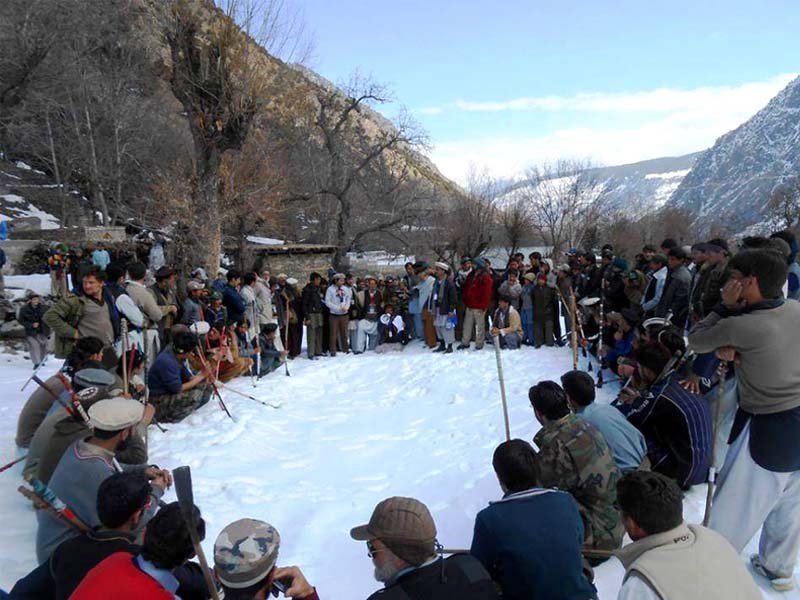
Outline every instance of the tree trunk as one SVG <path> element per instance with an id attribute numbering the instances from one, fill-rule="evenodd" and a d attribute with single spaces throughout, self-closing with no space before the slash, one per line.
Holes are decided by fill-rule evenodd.
<path id="1" fill-rule="evenodd" d="M 105 227 L 109 225 L 108 221 L 109 213 L 107 204 L 100 179 L 99 169 L 95 145 L 93 135 L 93 129 L 88 107 L 84 106 L 84 111 L 86 122 L 90 151 L 90 155 L 92 171 L 92 186 L 94 190 L 96 199 L 99 203 L 102 215 L 102 223 Z"/>
<path id="2" fill-rule="evenodd" d="M 351 216 L 351 208 L 348 199 L 338 198 L 339 209 L 337 218 L 336 235 L 335 243 L 336 247 L 333 259 L 334 267 L 341 272 L 346 266 L 346 254 L 349 249 L 348 244 L 347 232 Z"/>
<path id="3" fill-rule="evenodd" d="M 191 225 L 188 231 L 190 238 L 185 245 L 189 250 L 184 258 L 188 271 L 201 265 L 212 279 L 218 274 L 222 249 L 222 242 L 219 201 L 220 197 L 219 184 L 217 174 L 219 168 L 207 163 L 198 173 L 195 180 L 191 209 L 192 213 L 187 220 Z"/>
<path id="4" fill-rule="evenodd" d="M 61 201 L 61 227 L 67 227 L 67 196 L 62 183 L 59 164 L 55 149 L 51 120 L 50 121 L 49 111 L 45 111 L 45 117 L 49 147 L 53 168 L 53 172 L 58 188 Z"/>

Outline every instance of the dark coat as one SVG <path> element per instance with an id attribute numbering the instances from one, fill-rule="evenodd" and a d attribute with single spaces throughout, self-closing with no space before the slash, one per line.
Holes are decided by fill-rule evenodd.
<path id="1" fill-rule="evenodd" d="M 448 314 L 456 309 L 457 301 L 457 293 L 455 285 L 449 278 L 445 278 L 443 282 L 441 280 L 437 280 L 434 288 L 434 293 L 437 297 L 435 304 L 441 313 L 446 313 Z"/>
<path id="2" fill-rule="evenodd" d="M 484 566 L 501 589 L 503 600 L 547 599 L 552 600 L 586 600 L 596 597 L 596 590 L 586 579 L 582 570 L 581 548 L 584 541 L 584 527 L 576 501 L 568 492 L 535 488 L 530 490 L 506 495 L 501 501 L 494 502 L 478 513 L 475 524 L 471 552 Z"/>
<path id="3" fill-rule="evenodd" d="M 608 280 L 608 284 L 604 294 L 606 302 L 606 310 L 619 312 L 630 305 L 629 301 L 625 292 L 625 285 L 622 272 L 612 272 Z"/>
<path id="4" fill-rule="evenodd" d="M 533 315 L 535 321 L 545 321 L 554 317 L 557 298 L 555 290 L 547 285 L 541 286 L 537 284 L 532 291 L 533 303 Z"/>
<path id="5" fill-rule="evenodd" d="M 306 318 L 313 314 L 317 314 L 322 313 L 322 299 L 319 287 L 309 283 L 302 289 L 302 298 L 303 312 Z"/>
<path id="6" fill-rule="evenodd" d="M 376 290 L 372 302 L 374 306 L 372 313 L 369 313 L 370 299 L 370 294 L 369 290 L 365 290 L 362 292 L 358 292 L 358 299 L 357 306 L 359 307 L 358 318 L 376 321 L 383 313 L 383 296 L 380 290 Z M 361 301 L 363 296 L 363 304 Z"/>
<path id="7" fill-rule="evenodd" d="M 682 327 L 685 322 L 688 313 L 689 305 L 689 299 L 691 280 L 691 274 L 685 266 L 682 265 L 676 269 L 669 272 L 660 301 L 655 310 L 655 316 L 660 317 L 664 317 L 670 312 L 672 312 L 672 322 Z"/>
<path id="8" fill-rule="evenodd" d="M 50 330 L 48 326 L 42 320 L 47 309 L 45 305 L 41 303 L 36 307 L 32 306 L 29 301 L 20 308 L 18 322 L 24 327 L 26 336 L 35 336 L 40 334 L 45 336 L 49 336 Z M 40 327 L 34 328 L 33 323 L 38 323 Z"/>
<path id="9" fill-rule="evenodd" d="M 430 565 L 416 569 L 402 576 L 396 581 L 385 588 L 372 594 L 367 600 L 495 600 L 499 598 L 494 583 L 480 562 L 469 554 L 456 554 L 444 560 L 440 559 Z"/>
<path id="10" fill-rule="evenodd" d="M 227 310 L 230 323 L 236 323 L 240 322 L 244 319 L 247 306 L 244 299 L 235 287 L 229 284 L 226 284 L 223 291 L 223 303 Z"/>

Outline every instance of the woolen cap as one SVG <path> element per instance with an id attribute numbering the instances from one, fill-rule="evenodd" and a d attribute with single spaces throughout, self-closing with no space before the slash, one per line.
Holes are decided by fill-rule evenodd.
<path id="1" fill-rule="evenodd" d="M 98 401 L 88 409 L 88 413 L 92 427 L 106 431 L 120 431 L 136 425 L 142 420 L 144 413 L 144 405 L 135 400 L 117 397 Z"/>
<path id="2" fill-rule="evenodd" d="M 205 289 L 205 285 L 201 282 L 196 280 L 189 280 L 186 287 L 188 291 L 196 291 Z"/>
<path id="3" fill-rule="evenodd" d="M 154 277 L 157 279 L 164 279 L 172 276 L 174 273 L 173 269 L 166 265 L 161 267 L 155 272 Z"/>
<path id="4" fill-rule="evenodd" d="M 80 388 L 99 387 L 108 387 L 113 385 L 116 381 L 115 377 L 108 371 L 96 368 L 88 368 L 77 371 L 73 378 L 73 385 Z"/>
<path id="5" fill-rule="evenodd" d="M 369 523 L 352 529 L 351 536 L 354 540 L 364 541 L 379 539 L 396 555 L 410 564 L 418 566 L 435 554 L 436 537 L 437 533 L 434 521 L 427 507 L 420 500 L 404 497 L 391 497 L 378 504 L 372 514 Z"/>
<path id="6" fill-rule="evenodd" d="M 450 268 L 449 265 L 443 262 L 435 262 L 435 267 L 440 268 L 446 272 L 450 272 Z"/>
<path id="7" fill-rule="evenodd" d="M 276 529 L 268 523 L 259 520 L 244 518 L 231 523 L 220 532 L 214 544 L 214 563 L 218 578 L 223 585 L 232 589 L 243 589 L 254 585 L 265 579 L 276 564 L 280 546 L 280 536 Z"/>

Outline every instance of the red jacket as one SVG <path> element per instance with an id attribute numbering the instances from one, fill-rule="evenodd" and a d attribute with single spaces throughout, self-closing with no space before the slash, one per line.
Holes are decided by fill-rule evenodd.
<path id="1" fill-rule="evenodd" d="M 71 595 L 69 600 L 96 600 L 100 599 L 109 600 L 174 600 L 174 596 L 164 588 L 154 579 L 140 569 L 135 563 L 135 557 L 126 552 L 118 552 L 111 555 L 90 571 Z"/>
<path id="2" fill-rule="evenodd" d="M 463 300 L 466 307 L 469 308 L 483 310 L 488 310 L 492 300 L 493 282 L 492 276 L 483 270 L 478 276 L 473 270 L 467 277 L 463 287 Z"/>

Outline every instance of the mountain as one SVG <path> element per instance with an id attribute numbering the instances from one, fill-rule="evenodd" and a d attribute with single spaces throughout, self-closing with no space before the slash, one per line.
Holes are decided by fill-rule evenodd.
<path id="1" fill-rule="evenodd" d="M 682 156 L 658 158 L 625 165 L 595 168 L 588 171 L 587 175 L 593 177 L 601 190 L 599 198 L 609 209 L 622 211 L 630 218 L 640 217 L 662 208 L 693 166 L 700 153 L 694 153 Z"/>
<path id="2" fill-rule="evenodd" d="M 738 232 L 769 216 L 768 206 L 771 190 L 790 177 L 800 175 L 800 77 L 794 80 L 760 111 L 743 125 L 719 138 L 712 148 L 702 153 L 697 159 L 693 168 L 676 189 L 666 205 L 687 211 L 694 218 L 694 225 L 702 231 L 709 231 L 715 223 L 724 222 L 732 232 Z"/>

